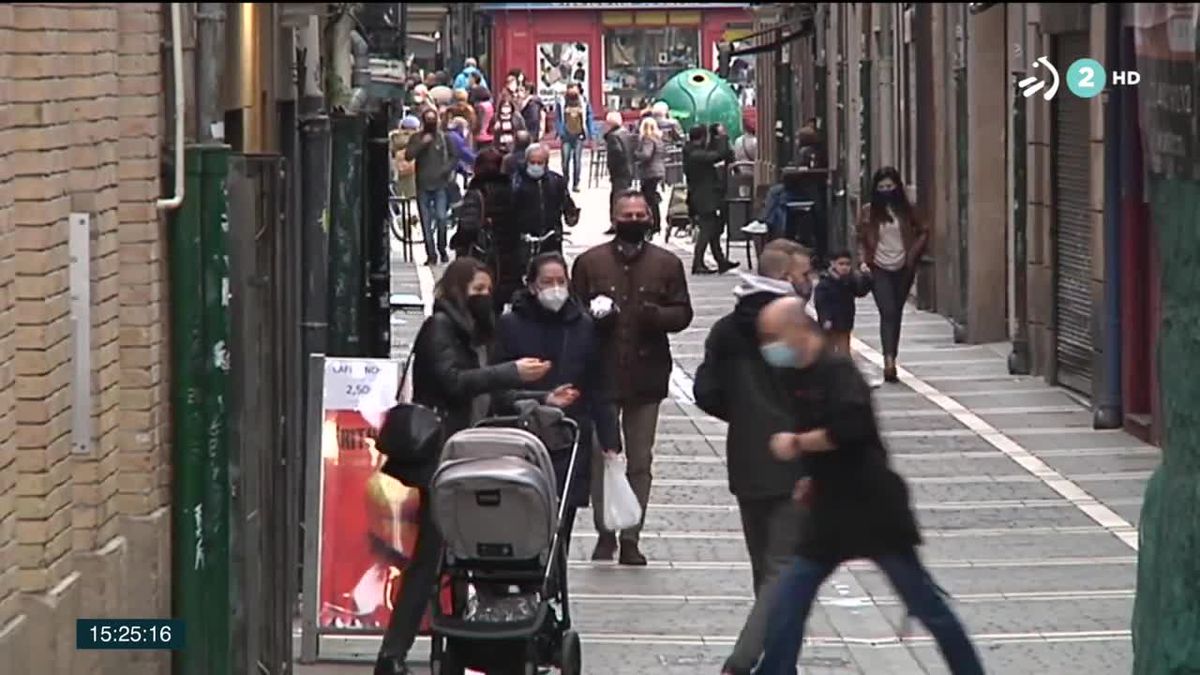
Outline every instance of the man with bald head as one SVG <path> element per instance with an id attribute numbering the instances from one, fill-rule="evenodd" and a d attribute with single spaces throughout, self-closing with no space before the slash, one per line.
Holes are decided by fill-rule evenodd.
<path id="1" fill-rule="evenodd" d="M 795 675 L 805 623 L 822 583 L 845 561 L 867 557 L 879 566 L 909 610 L 932 634 L 953 674 L 980 675 L 984 672 L 967 633 L 916 554 L 921 541 L 906 482 L 892 469 L 876 423 L 869 386 L 849 356 L 834 353 L 816 322 L 807 315 L 803 301 L 789 296 L 772 302 L 757 317 L 761 355 L 777 372 L 793 427 L 773 434 L 769 445 L 773 456 L 807 477 L 797 484 L 796 497 L 806 508 L 795 558 L 770 588 L 770 606 L 764 655 L 755 673 L 762 675 Z"/>
<path id="2" fill-rule="evenodd" d="M 704 359 L 695 373 L 694 394 L 696 404 L 707 413 L 727 423 L 726 451 L 729 488 L 737 500 L 746 545 L 750 559 L 755 602 L 724 670 L 728 673 L 749 673 L 763 650 L 770 594 L 764 591 L 793 558 L 800 531 L 800 511 L 791 494 L 801 474 L 797 465 L 775 459 L 768 448 L 773 433 L 793 429 L 790 410 L 780 404 L 786 397 L 776 373 L 763 358 L 758 344 L 757 321 L 762 309 L 780 298 L 795 297 L 808 272 L 807 250 L 783 245 L 795 243 L 779 240 L 764 247 L 757 274 L 741 274 L 741 283 L 733 290 L 736 301 L 733 311 L 715 322 L 705 342 Z"/>

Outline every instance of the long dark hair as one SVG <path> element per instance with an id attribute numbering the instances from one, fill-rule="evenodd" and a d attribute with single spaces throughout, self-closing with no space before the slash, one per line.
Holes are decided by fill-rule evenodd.
<path id="1" fill-rule="evenodd" d="M 881 168 L 874 173 L 871 184 L 872 188 L 870 216 L 873 223 L 879 223 L 889 219 L 888 209 L 889 205 L 897 215 L 907 220 L 911 220 L 912 214 L 912 205 L 908 200 L 904 182 L 896 168 L 888 166 Z M 889 179 L 896 185 L 896 199 L 890 203 L 878 193 L 877 187 L 883 179 Z"/>
<path id="2" fill-rule="evenodd" d="M 458 257 L 447 266 L 435 287 L 435 298 L 442 301 L 453 305 L 460 310 L 466 310 L 468 289 L 477 273 L 482 272 L 491 275 L 490 271 L 484 263 L 472 257 Z"/>

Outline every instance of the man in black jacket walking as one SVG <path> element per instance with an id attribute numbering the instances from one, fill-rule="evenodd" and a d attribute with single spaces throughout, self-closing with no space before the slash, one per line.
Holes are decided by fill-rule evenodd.
<path id="1" fill-rule="evenodd" d="M 851 359 L 832 351 L 818 325 L 806 315 L 803 302 L 792 297 L 773 301 L 758 316 L 762 358 L 778 371 L 795 424 L 790 431 L 775 434 L 770 441 L 771 453 L 779 460 L 802 466 L 808 477 L 796 488 L 807 509 L 797 557 L 782 573 L 773 587 L 765 650 L 757 675 L 795 675 L 805 623 L 820 586 L 843 562 L 858 558 L 872 559 L 886 575 L 912 616 L 918 618 L 933 636 L 953 675 L 983 675 L 981 663 L 968 635 L 916 553 L 921 540 L 905 481 L 892 469 L 876 423 L 870 388 Z"/>
<path id="2" fill-rule="evenodd" d="M 689 133 L 689 141 L 683 150 L 683 161 L 688 189 L 688 205 L 698 230 L 696 237 L 692 265 L 692 274 L 710 274 L 714 271 L 704 265 L 705 250 L 710 249 L 718 267 L 716 272 L 721 274 L 740 265 L 726 257 L 720 245 L 722 222 L 720 213 L 724 197 L 724 182 L 719 164 L 732 162 L 733 154 L 727 137 L 720 133 L 711 133 L 705 126 L 694 126 Z"/>
<path id="3" fill-rule="evenodd" d="M 733 311 L 715 323 L 706 339 L 704 359 L 695 374 L 694 393 L 696 404 L 707 413 L 728 423 L 726 445 L 729 489 L 737 498 L 746 545 L 749 553 L 756 601 L 723 672 L 735 675 L 748 674 L 763 650 L 770 593 L 764 591 L 794 556 L 800 530 L 799 507 L 792 499 L 793 488 L 800 476 L 795 464 L 779 461 L 770 455 L 769 444 L 772 434 L 793 428 L 790 412 L 780 404 L 785 395 L 775 375 L 760 354 L 756 326 L 759 313 L 768 304 L 780 298 L 796 295 L 790 274 L 795 267 L 793 257 L 778 247 L 767 247 L 760 260 L 759 275 L 744 274 L 734 293 L 738 300 Z"/>

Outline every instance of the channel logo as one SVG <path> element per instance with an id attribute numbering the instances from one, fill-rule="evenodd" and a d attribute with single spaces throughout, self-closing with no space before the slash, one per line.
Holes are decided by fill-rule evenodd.
<path id="1" fill-rule="evenodd" d="M 1033 65 L 1035 69 L 1042 65 L 1052 78 L 1052 83 L 1047 91 L 1043 95 L 1044 100 L 1049 101 L 1056 95 L 1060 85 L 1060 77 L 1058 71 L 1045 56 L 1038 58 Z M 1029 98 L 1044 88 L 1047 84 L 1045 80 L 1035 75 L 1021 80 L 1018 84 L 1024 97 Z"/>
<path id="2" fill-rule="evenodd" d="M 1113 71 L 1110 76 L 1102 64 L 1092 58 L 1081 58 L 1072 63 L 1065 73 L 1067 88 L 1079 98 L 1089 99 L 1098 95 L 1103 91 L 1106 85 L 1117 86 L 1132 86 L 1140 83 L 1140 74 L 1136 71 Z M 1035 61 L 1033 68 L 1043 67 L 1049 78 L 1049 87 L 1043 94 L 1044 100 L 1051 101 L 1057 93 L 1060 85 L 1060 77 L 1057 69 L 1044 55 Z M 1023 97 L 1029 98 L 1046 88 L 1048 78 L 1035 75 L 1019 81 L 1018 86 Z"/>

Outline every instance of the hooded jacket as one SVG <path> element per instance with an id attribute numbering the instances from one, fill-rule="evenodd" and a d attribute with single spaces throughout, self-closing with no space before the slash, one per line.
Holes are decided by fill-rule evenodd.
<path id="1" fill-rule="evenodd" d="M 795 294 L 789 282 L 743 273 L 741 282 L 734 291 L 737 302 L 733 311 L 715 322 L 705 342 L 704 359 L 696 371 L 693 392 L 697 405 L 707 413 L 728 423 L 726 442 L 729 489 L 739 499 L 787 497 L 801 475 L 799 464 L 777 461 L 769 451 L 770 438 L 774 433 L 793 429 L 791 412 L 783 405 L 786 397 L 774 370 L 762 359 L 757 332 L 757 318 L 763 308 L 776 299 Z"/>

